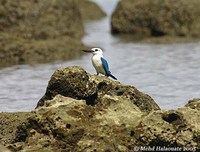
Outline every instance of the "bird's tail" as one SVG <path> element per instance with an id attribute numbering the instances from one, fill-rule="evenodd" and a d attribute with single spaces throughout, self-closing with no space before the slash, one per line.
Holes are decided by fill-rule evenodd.
<path id="1" fill-rule="evenodd" d="M 107 75 L 111 77 L 116 80 L 118 79 L 110 73 L 111 74 Z"/>

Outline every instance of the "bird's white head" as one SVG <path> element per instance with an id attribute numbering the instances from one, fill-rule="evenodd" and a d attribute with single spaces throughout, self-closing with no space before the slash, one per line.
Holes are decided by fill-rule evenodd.
<path id="1" fill-rule="evenodd" d="M 93 48 L 90 50 L 83 50 L 84 52 L 91 53 L 94 55 L 103 55 L 103 53 L 102 49 L 98 48 Z"/>

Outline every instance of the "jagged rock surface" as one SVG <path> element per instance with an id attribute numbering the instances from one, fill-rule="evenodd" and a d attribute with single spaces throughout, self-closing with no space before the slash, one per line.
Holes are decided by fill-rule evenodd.
<path id="1" fill-rule="evenodd" d="M 17 113 L 13 112 L 14 113 L 1 112 L 0 115 L 0 143 L 4 145 L 11 143 L 12 143 L 15 137 L 16 131 L 18 126 L 22 125 L 22 124 L 27 122 L 27 118 L 31 116 L 33 114 L 30 112 L 15 112 Z"/>
<path id="2" fill-rule="evenodd" d="M 80 67 L 74 66 L 75 67 L 60 68 L 53 74 L 50 80 L 45 94 L 39 102 L 34 112 L 25 123 L 18 126 L 14 142 L 6 146 L 15 151 L 36 151 L 40 152 L 47 151 L 75 151 L 79 152 L 86 151 L 113 151 L 130 152 L 134 151 L 135 146 L 156 146 L 191 147 L 200 148 L 200 123 L 198 120 L 200 116 L 199 106 L 200 100 L 198 99 L 190 101 L 186 106 L 177 110 L 161 110 L 151 97 L 139 91 L 135 88 L 131 86 L 125 86 L 116 81 L 113 81 L 106 77 L 102 77 L 91 75 Z"/>
<path id="3" fill-rule="evenodd" d="M 73 98 L 86 100 L 87 104 L 93 104 L 101 99 L 101 97 L 107 94 L 108 95 L 123 97 L 123 98 L 128 100 L 139 107 L 142 111 L 147 111 L 156 110 L 160 108 L 158 106 L 151 97 L 137 90 L 135 87 L 123 85 L 116 81 L 113 81 L 105 77 L 101 77 L 95 76 L 88 74 L 84 69 L 74 66 L 76 67 L 61 68 L 56 71 L 55 72 L 52 76 L 47 87 L 46 93 L 45 94 L 43 98 L 38 102 L 38 106 L 42 106 L 45 101 L 45 100 L 49 100 L 53 98 L 55 95 L 59 94 Z"/>

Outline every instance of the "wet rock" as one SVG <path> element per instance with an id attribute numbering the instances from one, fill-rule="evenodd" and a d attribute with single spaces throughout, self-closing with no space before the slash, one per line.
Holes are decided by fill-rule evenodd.
<path id="1" fill-rule="evenodd" d="M 0 66 L 7 66 L 15 64 L 32 63 L 36 63 L 47 62 L 55 60 L 64 60 L 74 58 L 80 56 L 80 51 L 83 46 L 81 39 L 84 34 L 83 21 L 80 9 L 88 9 L 87 6 L 92 2 L 87 1 L 85 0 L 79 4 L 78 0 L 69 0 L 65 1 L 61 0 L 41 0 L 43 1 L 35 0 L 4 0 L 0 2 L 0 13 L 1 17 L 0 24 Z M 99 12 L 100 8 L 97 9 L 98 5 L 92 4 L 97 7 L 89 7 L 90 9 L 94 8 L 96 12 Z M 91 14 L 83 13 L 84 19 Z M 86 2 L 88 5 L 84 5 Z M 92 14 L 95 16 L 95 13 Z M 100 14 L 97 15 L 100 17 Z"/>
<path id="2" fill-rule="evenodd" d="M 155 1 L 147 0 L 139 0 L 141 1 L 134 0 L 123 0 L 118 3 L 117 7 L 112 16 L 111 23 L 112 29 L 112 33 L 130 34 L 130 33 L 136 37 L 144 38 L 149 37 L 161 37 L 165 36 L 182 37 L 189 37 L 193 38 L 200 37 L 200 10 L 198 6 L 200 6 L 200 1 L 196 0 L 186 1 L 188 0 L 181 0 L 177 1 L 169 0 L 153 0 Z"/>

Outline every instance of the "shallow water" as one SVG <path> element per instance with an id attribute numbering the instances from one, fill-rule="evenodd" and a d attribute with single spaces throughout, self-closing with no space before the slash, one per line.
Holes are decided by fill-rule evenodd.
<path id="1" fill-rule="evenodd" d="M 200 53 L 200 43 L 179 44 L 163 45 L 144 44 L 134 43 L 126 43 L 115 37 L 110 34 L 109 16 L 98 21 L 86 23 L 85 26 L 87 35 L 83 39 L 84 43 L 94 46 L 100 46 L 105 50 L 104 55 L 108 61 L 113 75 L 115 75 L 121 83 L 135 86 L 141 91 L 146 93 L 153 97 L 162 109 L 175 109 L 186 104 L 188 100 L 200 97 L 200 59 L 199 61 Z M 34 109 L 39 99 L 43 96 L 50 77 L 57 67 L 76 65 L 82 66 L 87 71 L 91 73 L 95 73 L 90 60 L 91 55 L 85 55 L 79 59 L 70 61 L 46 64 L 30 65 L 21 65 L 0 69 L 0 111 L 29 111 Z M 106 12 L 110 15 L 118 0 L 93 0 L 99 3 Z"/>

